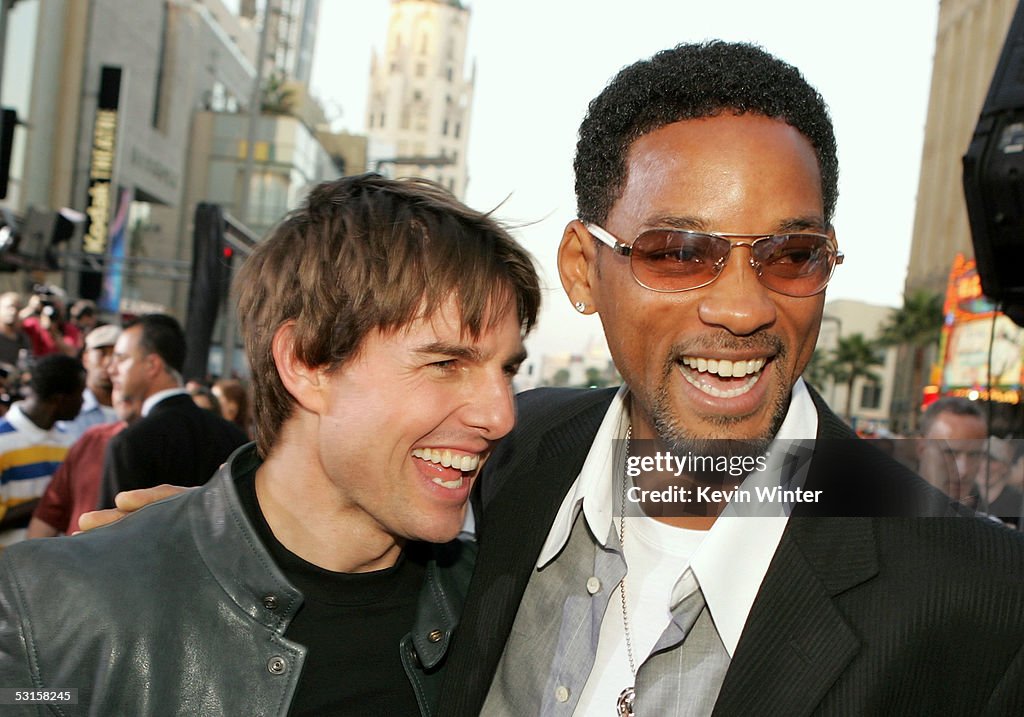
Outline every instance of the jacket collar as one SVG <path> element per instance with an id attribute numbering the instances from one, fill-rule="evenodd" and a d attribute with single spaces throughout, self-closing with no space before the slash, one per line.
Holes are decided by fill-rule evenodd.
<path id="1" fill-rule="evenodd" d="M 802 517 L 792 516 L 751 611 L 713 712 L 717 715 L 757 713 L 808 714 L 820 700 L 860 649 L 860 639 L 834 604 L 834 597 L 875 577 L 879 573 L 877 541 L 872 517 Z M 855 434 L 825 406 L 819 394 L 810 389 L 818 411 L 818 440 L 857 440 Z M 816 454 L 811 464 L 811 475 L 830 470 Z"/>
<path id="2" fill-rule="evenodd" d="M 790 522 L 754 605 L 719 695 L 713 714 L 809 714 L 860 649 L 860 639 L 832 601 L 835 596 L 870 579 L 878 573 L 876 540 L 871 518 L 795 518 Z"/>
<path id="3" fill-rule="evenodd" d="M 302 603 L 303 596 L 286 578 L 263 545 L 242 506 L 235 485 L 235 477 L 257 470 L 261 462 L 254 444 L 250 443 L 235 451 L 206 487 L 196 492 L 189 498 L 200 502 L 201 509 L 192 513 L 192 532 L 203 559 L 222 588 L 239 607 L 259 623 L 283 635 Z M 476 552 L 476 544 L 454 541 L 439 546 L 417 543 L 407 546 L 406 550 L 425 550 L 429 552 L 424 583 L 420 593 L 412 638 L 420 663 L 427 669 L 435 668 L 445 655 L 460 614 L 465 591 L 471 575 Z"/>
<path id="4" fill-rule="evenodd" d="M 197 491 L 189 497 L 200 504 L 200 510 L 190 512 L 192 533 L 200 552 L 210 571 L 228 596 L 245 612 L 256 621 L 282 635 L 302 604 L 302 594 L 288 582 L 263 545 L 243 509 L 234 484 L 234 477 L 255 470 L 261 463 L 254 444 L 250 443 L 236 450 L 205 487 Z"/>
<path id="5" fill-rule="evenodd" d="M 461 615 L 465 595 L 474 567 L 477 549 L 476 543 L 469 541 L 455 540 L 443 545 L 416 544 L 418 548 L 432 550 L 432 558 L 428 561 L 424 584 L 420 593 L 415 621 L 411 633 L 413 645 L 420 663 L 427 670 L 433 669 L 439 665 L 447 652 L 452 635 Z"/>
<path id="6" fill-rule="evenodd" d="M 191 400 L 186 389 L 182 387 L 174 387 L 176 388 L 165 389 L 157 392 L 151 395 L 144 400 L 141 411 L 141 417 L 147 417 L 156 407 L 162 403 L 178 396 L 183 396 L 187 397 Z"/>

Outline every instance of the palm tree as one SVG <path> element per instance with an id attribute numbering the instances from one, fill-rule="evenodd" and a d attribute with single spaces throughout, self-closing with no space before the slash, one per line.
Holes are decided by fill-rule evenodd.
<path id="1" fill-rule="evenodd" d="M 939 341 L 943 322 L 943 300 L 940 295 L 920 289 L 904 296 L 904 306 L 892 312 L 880 335 L 879 343 L 884 346 L 908 346 L 912 351 L 912 363 L 910 389 L 915 399 L 912 405 L 917 405 L 925 384 L 924 375 L 925 354 L 928 348 Z M 912 424 L 916 424 L 916 411 L 912 411 Z"/>
<path id="2" fill-rule="evenodd" d="M 830 372 L 831 368 L 828 350 L 816 348 L 811 358 L 805 368 L 802 375 L 805 381 L 811 385 L 819 391 L 823 393 L 828 379 L 831 378 Z"/>
<path id="3" fill-rule="evenodd" d="M 839 338 L 837 346 L 833 353 L 829 368 L 832 376 L 836 381 L 846 383 L 847 390 L 845 416 L 848 421 L 851 419 L 853 391 L 855 380 L 860 377 L 876 382 L 881 380 L 879 376 L 871 371 L 871 367 L 881 365 L 883 361 L 878 354 L 878 345 L 874 342 L 866 340 L 862 334 L 856 333 L 848 336 Z"/>

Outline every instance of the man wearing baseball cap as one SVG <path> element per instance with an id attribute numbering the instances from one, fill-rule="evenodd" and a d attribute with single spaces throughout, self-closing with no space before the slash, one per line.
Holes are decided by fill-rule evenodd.
<path id="1" fill-rule="evenodd" d="M 73 421 L 59 422 L 58 428 L 78 439 L 90 427 L 117 421 L 118 417 L 113 407 L 112 396 L 112 382 L 108 371 L 114 346 L 121 331 L 119 327 L 114 325 L 103 325 L 95 328 L 87 334 L 81 359 L 86 371 L 86 387 L 83 393 L 82 409 Z"/>

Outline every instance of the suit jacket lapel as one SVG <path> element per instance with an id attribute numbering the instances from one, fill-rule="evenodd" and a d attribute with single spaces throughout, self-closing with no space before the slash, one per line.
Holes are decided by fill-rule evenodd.
<path id="1" fill-rule="evenodd" d="M 858 651 L 860 641 L 835 606 L 831 598 L 877 574 L 875 538 L 870 519 L 856 518 L 833 519 L 795 518 L 790 521 L 749 616 L 715 708 L 714 715 L 754 714 L 796 716 L 810 714 Z"/>
<path id="2" fill-rule="evenodd" d="M 713 715 L 755 714 L 793 717 L 810 714 L 858 651 L 861 642 L 833 603 L 833 598 L 878 574 L 876 535 L 871 518 L 839 518 L 791 517 L 754 603 L 721 690 Z M 818 439 L 855 438 L 851 431 L 819 403 L 820 399 L 811 391 L 820 412 Z M 832 471 L 816 456 L 812 461 L 811 474 Z"/>

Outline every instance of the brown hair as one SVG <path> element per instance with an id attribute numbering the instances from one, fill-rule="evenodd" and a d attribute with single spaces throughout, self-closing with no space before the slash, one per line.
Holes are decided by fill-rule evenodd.
<path id="1" fill-rule="evenodd" d="M 323 183 L 314 188 L 303 206 L 289 214 L 254 251 L 237 276 L 239 318 L 252 376 L 254 432 L 261 456 L 268 455 L 280 429 L 292 413 L 294 400 L 280 381 L 272 355 L 272 338 L 282 325 L 292 320 L 296 357 L 308 366 L 337 368 L 357 354 L 363 340 L 371 330 L 393 331 L 422 315 L 431 316 L 453 294 L 458 302 L 465 330 L 475 339 L 485 327 L 484 321 L 496 323 L 504 313 L 489 309 L 514 306 L 525 333 L 535 324 L 540 301 L 539 279 L 529 254 L 490 216 L 468 208 L 440 186 L 423 179 L 387 179 L 373 173 Z"/>
<path id="2" fill-rule="evenodd" d="M 248 435 L 250 431 L 249 398 L 247 389 L 240 381 L 233 379 L 221 379 L 216 381 L 213 388 L 218 389 L 226 400 L 235 403 L 237 407 L 237 413 L 233 418 L 227 419 L 234 423 Z M 223 414 L 225 406 L 221 405 L 221 413 Z"/>

